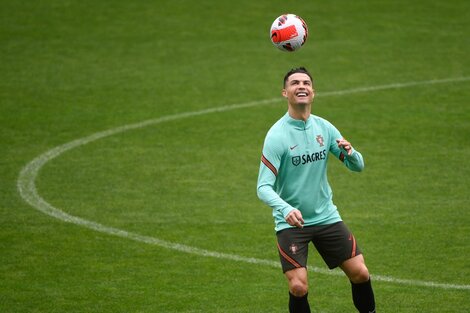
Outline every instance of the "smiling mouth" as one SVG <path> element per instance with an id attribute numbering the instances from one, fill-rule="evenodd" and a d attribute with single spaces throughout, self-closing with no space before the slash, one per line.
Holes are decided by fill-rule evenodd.
<path id="1" fill-rule="evenodd" d="M 308 95 L 308 93 L 306 92 L 300 92 L 296 93 L 296 96 L 299 97 L 307 97 Z"/>

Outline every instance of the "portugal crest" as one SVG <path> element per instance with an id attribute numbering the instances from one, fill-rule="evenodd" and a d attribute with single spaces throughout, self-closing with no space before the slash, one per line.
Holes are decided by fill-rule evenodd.
<path id="1" fill-rule="evenodd" d="M 292 163 L 294 166 L 298 166 L 300 164 L 301 160 L 300 156 L 293 156 L 292 159 Z"/>
<path id="2" fill-rule="evenodd" d="M 322 136 L 323 135 L 317 135 L 316 137 L 316 141 L 319 143 L 320 147 L 323 147 L 324 145 L 324 140 Z"/>
<path id="3" fill-rule="evenodd" d="M 295 253 L 296 255 L 299 249 L 297 245 L 295 244 L 291 244 L 289 247 L 289 251 L 293 254 L 295 255 Z"/>

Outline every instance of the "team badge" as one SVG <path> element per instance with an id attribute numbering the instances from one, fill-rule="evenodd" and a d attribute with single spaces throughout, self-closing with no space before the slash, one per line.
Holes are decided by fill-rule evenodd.
<path id="1" fill-rule="evenodd" d="M 295 156 L 293 157 L 292 158 L 292 163 L 294 166 L 298 166 L 299 165 L 301 161 L 301 157 L 299 156 Z"/>
<path id="2" fill-rule="evenodd" d="M 289 251 L 293 254 L 295 255 L 298 251 L 299 250 L 297 245 L 295 244 L 291 244 L 289 247 Z"/>
<path id="3" fill-rule="evenodd" d="M 322 136 L 321 135 L 317 135 L 316 137 L 316 141 L 319 143 L 320 147 L 323 147 L 324 145 L 324 140 Z"/>

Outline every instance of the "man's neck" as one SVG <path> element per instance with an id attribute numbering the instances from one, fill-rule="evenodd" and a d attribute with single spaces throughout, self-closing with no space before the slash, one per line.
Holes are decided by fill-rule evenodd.
<path id="1" fill-rule="evenodd" d="M 289 114 L 293 119 L 302 120 L 306 122 L 310 116 L 311 112 L 311 104 L 298 104 L 294 106 L 289 104 L 288 108 L 288 112 Z"/>

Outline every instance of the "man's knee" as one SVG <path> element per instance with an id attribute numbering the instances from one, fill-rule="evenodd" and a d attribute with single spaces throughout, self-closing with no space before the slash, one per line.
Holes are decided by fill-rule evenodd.
<path id="1" fill-rule="evenodd" d="M 308 288 L 307 273 L 305 268 L 300 268 L 302 269 L 296 269 L 285 273 L 288 280 L 289 288 L 290 293 L 297 297 L 301 297 L 308 293 Z"/>
<path id="2" fill-rule="evenodd" d="M 359 255 L 346 261 L 341 265 L 342 269 L 351 281 L 356 284 L 366 282 L 368 281 L 370 277 L 368 269 L 365 264 L 364 259 L 362 255 Z"/>
<path id="3" fill-rule="evenodd" d="M 366 282 L 370 279 L 370 275 L 368 270 L 366 266 L 365 265 L 361 265 L 363 266 L 360 266 L 354 270 L 350 272 L 349 276 L 348 274 L 350 280 L 354 283 L 356 284 Z"/>
<path id="4" fill-rule="evenodd" d="M 289 280 L 289 289 L 291 293 L 292 294 L 297 297 L 301 297 L 308 293 L 308 285 L 307 281 L 301 278 L 294 277 Z"/>

